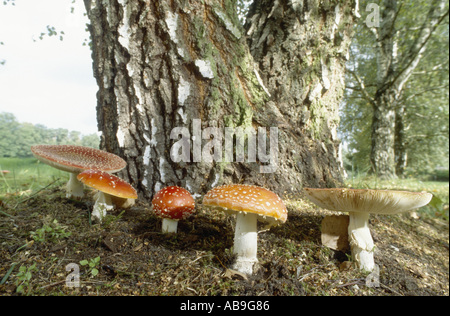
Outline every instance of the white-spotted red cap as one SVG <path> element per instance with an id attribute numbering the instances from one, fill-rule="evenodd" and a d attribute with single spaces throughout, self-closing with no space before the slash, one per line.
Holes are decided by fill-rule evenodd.
<path id="1" fill-rule="evenodd" d="M 186 189 L 176 186 L 170 186 L 162 189 L 156 193 L 152 200 L 153 209 L 157 216 L 164 218 L 168 218 L 173 220 L 177 220 L 184 219 L 188 217 L 194 212 L 195 208 L 195 202 L 192 196 Z"/>
<path id="2" fill-rule="evenodd" d="M 433 195 L 426 192 L 412 192 L 404 191 L 382 190 L 360 189 L 334 188 L 304 188 L 304 192 L 309 199 L 317 205 L 323 208 L 336 211 L 349 212 L 360 212 L 378 214 L 394 214 L 409 211 L 423 206 L 429 203 Z"/>
<path id="3" fill-rule="evenodd" d="M 129 183 L 124 180 L 117 177 L 106 172 L 98 170 L 86 170 L 77 175 L 77 179 L 81 182 L 88 186 L 103 192 L 110 195 L 115 196 L 126 199 L 135 199 L 138 197 L 136 191 Z"/>
<path id="4" fill-rule="evenodd" d="M 207 192 L 203 199 L 203 205 L 223 208 L 228 211 L 243 212 L 254 213 L 260 215 L 259 219 L 272 224 L 284 223 L 287 219 L 288 212 L 284 203 L 278 195 L 271 191 L 261 187 L 251 185 L 239 184 L 232 184 L 230 185 L 218 186 Z"/>
<path id="5" fill-rule="evenodd" d="M 83 146 L 65 145 L 36 145 L 31 147 L 31 150 L 34 156 L 41 161 L 53 167 L 67 172 L 78 173 L 87 170 L 100 170 L 113 173 L 122 170 L 126 165 L 126 161 L 114 154 L 97 149 Z"/>

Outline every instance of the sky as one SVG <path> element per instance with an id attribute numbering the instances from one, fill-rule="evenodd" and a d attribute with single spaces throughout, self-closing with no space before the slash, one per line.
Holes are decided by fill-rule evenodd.
<path id="1" fill-rule="evenodd" d="M 14 114 L 18 122 L 23 123 L 41 124 L 51 128 L 63 128 L 73 131 L 78 131 L 85 135 L 97 133 L 96 110 L 96 93 L 98 89 L 92 73 L 92 65 L 91 52 L 88 46 L 83 46 L 83 42 L 87 41 L 89 37 L 85 26 L 88 18 L 84 16 L 83 1 L 78 0 L 74 3 L 70 0 L 14 0 L 12 5 L 10 1 L 5 5 L 0 1 L 0 44 L 0 61 L 4 60 L 5 64 L 0 66 L 0 113 L 5 112 Z M 46 35 L 43 40 L 39 39 L 41 33 L 47 33 L 47 25 L 54 27 L 58 33 L 64 31 L 63 40 L 59 40 L 59 35 L 50 37 Z"/>

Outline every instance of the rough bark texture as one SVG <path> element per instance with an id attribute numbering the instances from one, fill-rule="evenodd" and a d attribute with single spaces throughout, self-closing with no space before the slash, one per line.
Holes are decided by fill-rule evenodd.
<path id="1" fill-rule="evenodd" d="M 406 147 L 407 149 L 406 136 L 406 131 L 407 127 L 405 126 L 406 114 L 406 108 L 404 104 L 398 104 L 395 110 L 395 131 L 394 144 L 395 166 L 396 176 L 403 178 L 407 164 L 407 154 Z"/>
<path id="2" fill-rule="evenodd" d="M 383 178 L 391 178 L 395 177 L 395 164 L 394 141 L 395 119 L 395 106 L 397 101 L 400 96 L 400 91 L 397 91 L 395 86 L 390 85 L 390 81 L 396 72 L 398 66 L 397 55 L 397 40 L 394 26 L 397 13 L 397 1 L 384 1 L 385 6 L 382 11 L 381 23 L 380 27 L 376 29 L 377 35 L 377 48 L 376 52 L 377 62 L 377 90 L 373 104 L 371 151 L 371 166 L 372 172 Z"/>
<path id="3" fill-rule="evenodd" d="M 344 59 L 348 46 L 347 27 L 351 22 L 350 8 L 344 5 L 323 8 L 315 4 L 298 11 L 284 3 L 288 23 L 295 23 L 307 33 L 303 40 L 300 32 L 290 35 L 295 29 L 293 24 L 283 35 L 283 41 L 296 44 L 282 47 L 283 43 L 276 43 L 280 52 L 271 66 L 264 64 L 262 55 L 258 56 L 261 74 L 269 85 L 270 99 L 257 70 L 236 15 L 234 1 L 211 1 L 85 0 L 92 39 L 94 74 L 99 85 L 97 110 L 99 130 L 103 133 L 101 147 L 123 157 L 129 164 L 122 174 L 138 191 L 142 199 L 149 201 L 155 192 L 167 185 L 182 185 L 192 193 L 201 194 L 218 184 L 225 182 L 251 183 L 264 186 L 280 194 L 292 191 L 300 191 L 304 184 L 312 186 L 332 186 L 340 181 L 340 167 L 338 161 L 338 141 L 335 133 L 338 120 L 337 109 L 343 90 L 342 76 Z M 201 147 L 204 154 L 209 154 L 208 145 L 212 143 L 205 127 L 218 127 L 222 133 L 225 127 L 237 126 L 259 128 L 278 127 L 279 156 L 276 171 L 272 173 L 260 173 L 262 161 L 241 163 L 202 159 L 195 155 L 195 142 L 204 137 Z M 190 140 L 190 161 L 175 162 L 169 153 L 178 140 L 170 136 L 174 128 L 183 128 Z M 196 120 L 201 120 L 203 135 L 196 132 Z M 272 15 L 273 23 L 286 23 L 282 17 Z M 292 48 L 300 51 L 288 53 L 281 51 Z M 269 31 L 279 33 L 284 26 Z M 309 17 L 302 22 L 302 15 Z M 280 35 L 273 32 L 272 38 Z M 269 77 L 261 72 L 271 73 Z M 268 44 L 265 37 L 264 46 Z"/>
<path id="4" fill-rule="evenodd" d="M 280 155 L 283 169 L 287 170 L 286 181 L 315 187 L 334 187 L 342 180 L 339 151 L 340 143 L 336 131 L 339 123 L 338 108 L 344 89 L 344 68 L 353 31 L 353 22 L 357 8 L 353 1 L 327 1 L 323 2 L 309 1 L 281 1 L 263 0 L 254 2 L 250 10 L 249 18 L 246 27 L 250 49 L 254 58 L 258 63 L 262 78 L 271 95 L 267 106 L 273 109 L 271 121 L 280 123 L 281 128 Z M 263 115 L 254 114 L 258 119 L 264 120 Z"/>

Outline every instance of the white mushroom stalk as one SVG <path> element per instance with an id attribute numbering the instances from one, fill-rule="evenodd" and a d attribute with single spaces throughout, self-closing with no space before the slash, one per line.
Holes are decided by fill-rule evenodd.
<path id="1" fill-rule="evenodd" d="M 97 191 L 95 195 L 95 201 L 93 209 L 91 214 L 91 218 L 95 221 L 100 222 L 102 222 L 106 215 L 107 215 L 107 211 L 111 211 L 114 207 L 113 202 L 112 204 L 111 196 L 101 191 Z"/>
<path id="2" fill-rule="evenodd" d="M 236 221 L 233 252 L 236 256 L 236 259 L 232 267 L 233 269 L 238 271 L 247 275 L 253 275 L 253 266 L 258 262 L 257 255 L 257 214 L 239 212 L 236 216 Z"/>
<path id="3" fill-rule="evenodd" d="M 423 206 L 429 203 L 433 195 L 426 192 L 417 192 L 378 190 L 350 189 L 344 188 L 322 189 L 305 188 L 304 191 L 307 196 L 312 202 L 321 207 L 332 211 L 349 212 L 349 217 L 348 236 L 353 259 L 357 264 L 360 270 L 371 272 L 375 269 L 374 252 L 375 247 L 369 227 L 369 218 L 370 214 L 395 214 L 412 210 Z"/>
<path id="4" fill-rule="evenodd" d="M 177 233 L 178 224 L 178 220 L 174 220 L 167 218 L 163 218 L 162 221 L 162 232 L 165 233 Z"/>
<path id="5" fill-rule="evenodd" d="M 70 177 L 67 186 L 66 190 L 67 190 L 66 194 L 66 198 L 72 198 L 70 197 L 80 198 L 84 196 L 84 186 L 77 178 L 77 174 L 75 173 L 70 173 Z"/>
<path id="6" fill-rule="evenodd" d="M 348 233 L 351 252 L 353 260 L 358 263 L 360 270 L 371 271 L 375 268 L 374 253 L 375 247 L 371 233 L 369 227 L 369 213 L 365 213 L 349 212 L 349 220 Z"/>

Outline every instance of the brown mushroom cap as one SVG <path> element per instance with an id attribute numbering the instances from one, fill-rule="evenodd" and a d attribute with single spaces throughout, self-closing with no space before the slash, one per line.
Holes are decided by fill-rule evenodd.
<path id="1" fill-rule="evenodd" d="M 31 147 L 31 150 L 34 156 L 41 161 L 53 167 L 67 172 L 78 173 L 87 170 L 101 170 L 113 173 L 121 170 L 126 166 L 126 162 L 118 156 L 101 150 L 83 146 L 63 145 L 36 145 Z"/>
<path id="2" fill-rule="evenodd" d="M 387 190 L 356 189 L 338 188 L 327 188 L 323 189 L 307 188 L 303 189 L 308 198 L 317 205 L 323 208 L 335 211 L 350 212 L 358 212 L 378 214 L 395 214 L 421 207 L 429 203 L 433 195 L 426 192 L 395 191 Z"/>
<path id="3" fill-rule="evenodd" d="M 259 219 L 273 224 L 284 223 L 287 219 L 287 210 L 285 205 L 278 195 L 264 188 L 252 185 L 238 184 L 233 184 L 229 185 L 219 186 L 210 190 L 203 198 L 203 205 L 223 208 L 227 211 L 244 212 L 253 213 L 259 215 Z"/>
<path id="4" fill-rule="evenodd" d="M 97 170 L 87 170 L 80 173 L 77 177 L 77 179 L 86 185 L 110 195 L 115 196 L 126 199 L 130 198 L 135 199 L 138 197 L 135 189 L 128 183 L 122 179 L 103 171 Z"/>
<path id="5" fill-rule="evenodd" d="M 152 200 L 153 209 L 158 216 L 169 219 L 176 220 L 184 219 L 188 217 L 194 212 L 195 206 L 195 202 L 192 196 L 186 189 L 176 186 L 170 186 L 162 189 L 156 193 Z"/>

